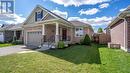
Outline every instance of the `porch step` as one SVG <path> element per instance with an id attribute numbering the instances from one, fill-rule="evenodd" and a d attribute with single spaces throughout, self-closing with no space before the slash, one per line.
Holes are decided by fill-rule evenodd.
<path id="1" fill-rule="evenodd" d="M 48 44 L 48 43 L 49 42 L 45 43 L 41 46 L 39 50 L 47 50 L 51 48 L 56 48 L 55 43 Z"/>

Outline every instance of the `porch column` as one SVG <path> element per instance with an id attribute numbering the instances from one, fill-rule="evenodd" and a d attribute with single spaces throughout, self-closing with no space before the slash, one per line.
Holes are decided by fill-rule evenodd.
<path id="1" fill-rule="evenodd" d="M 15 41 L 17 37 L 16 36 L 16 30 L 14 30 L 13 42 L 14 41 Z"/>
<path id="2" fill-rule="evenodd" d="M 43 24 L 42 27 L 42 36 L 43 34 L 42 42 L 46 41 L 45 40 L 45 24 Z"/>
<path id="3" fill-rule="evenodd" d="M 56 23 L 56 30 L 55 39 L 56 45 L 59 41 L 59 23 Z"/>
<path id="4" fill-rule="evenodd" d="M 24 37 L 24 32 L 25 31 L 21 30 L 20 38 L 22 42 Z"/>
<path id="5" fill-rule="evenodd" d="M 70 39 L 71 43 L 73 42 L 73 38 L 74 32 L 73 34 L 73 29 L 72 27 L 70 31 L 71 31 L 70 37 L 71 35 Z"/>

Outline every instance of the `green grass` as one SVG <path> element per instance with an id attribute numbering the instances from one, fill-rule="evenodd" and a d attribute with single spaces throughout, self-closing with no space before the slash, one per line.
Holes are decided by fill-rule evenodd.
<path id="1" fill-rule="evenodd" d="M 50 50 L 42 52 L 36 52 L 20 54 L 16 54 L 5 56 L 0 57 L 0 73 L 130 73 L 130 54 L 128 53 L 126 53 L 120 50 L 114 49 L 109 49 L 102 46 L 98 46 L 93 44 L 90 48 L 90 46 L 79 46 L 81 45 L 74 46 L 61 50 Z"/>
<path id="2" fill-rule="evenodd" d="M 0 44 L 0 48 L 1 47 L 13 46 L 13 44 L 9 43 L 2 43 L 4 44 Z"/>

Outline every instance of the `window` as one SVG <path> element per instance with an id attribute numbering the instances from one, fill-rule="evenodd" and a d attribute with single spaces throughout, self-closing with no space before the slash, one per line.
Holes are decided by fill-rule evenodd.
<path id="1" fill-rule="evenodd" d="M 42 19 L 43 15 L 43 11 L 38 11 L 40 12 L 35 12 L 35 21 L 40 21 Z"/>
<path id="2" fill-rule="evenodd" d="M 75 28 L 75 36 L 78 37 L 82 37 L 84 35 L 83 30 L 83 28 L 81 27 L 77 27 L 79 28 Z"/>

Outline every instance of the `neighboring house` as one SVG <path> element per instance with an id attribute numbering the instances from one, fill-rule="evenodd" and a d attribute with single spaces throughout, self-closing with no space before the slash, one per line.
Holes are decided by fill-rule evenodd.
<path id="1" fill-rule="evenodd" d="M 8 42 L 12 41 L 13 36 L 13 32 L 9 30 L 7 30 L 15 25 L 10 24 L 12 25 L 3 24 L 0 28 L 0 42 Z"/>
<path id="2" fill-rule="evenodd" d="M 15 37 L 15 40 L 19 40 L 24 41 L 24 33 L 23 35 L 24 31 L 23 27 L 22 29 L 23 23 L 19 23 L 21 24 L 17 24 L 12 27 L 9 29 L 7 30 L 13 31 L 14 35 L 13 33 L 13 37 Z M 14 38 L 13 39 L 14 41 Z"/>
<path id="3" fill-rule="evenodd" d="M 11 25 L 7 24 L 3 24 L 0 28 L 0 42 L 12 42 L 14 40 L 13 37 L 16 37 L 16 40 L 22 40 L 22 36 L 21 38 L 22 34 L 21 31 L 22 33 L 22 24 L 16 24 L 18 25 L 9 24 Z"/>
<path id="4" fill-rule="evenodd" d="M 56 46 L 59 41 L 64 41 L 66 43 L 67 41 L 67 44 L 71 43 L 75 43 L 81 41 L 79 40 L 77 41 L 76 37 L 80 38 L 81 36 L 81 39 L 84 35 L 88 33 L 91 37 L 92 36 L 93 30 L 90 25 L 77 21 L 74 21 L 70 22 L 63 18 L 55 14 L 39 5 L 37 5 L 33 10 L 29 16 L 26 20 L 23 25 L 24 31 L 24 43 L 28 46 L 34 47 L 38 47 L 39 46 L 47 43 L 48 44 L 52 44 L 54 48 L 55 46 L 56 48 Z M 90 30 L 88 30 L 89 28 L 90 26 Z M 78 25 L 82 24 L 81 25 L 81 26 Z M 83 28 L 86 27 L 86 29 Z"/>
<path id="5" fill-rule="evenodd" d="M 122 49 L 128 52 L 129 50 L 130 52 L 130 5 L 126 10 L 120 13 L 109 25 L 106 30 L 107 30 L 107 34 L 110 34 L 111 38 L 111 43 L 114 44 L 119 44 L 121 49 Z"/>

